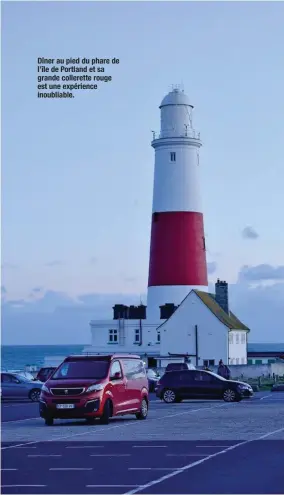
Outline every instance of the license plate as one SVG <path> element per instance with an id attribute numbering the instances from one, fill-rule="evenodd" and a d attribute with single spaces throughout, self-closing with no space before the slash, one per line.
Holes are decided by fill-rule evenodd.
<path id="1" fill-rule="evenodd" d="M 57 404 L 56 407 L 58 409 L 71 409 L 75 408 L 75 405 L 73 404 Z"/>

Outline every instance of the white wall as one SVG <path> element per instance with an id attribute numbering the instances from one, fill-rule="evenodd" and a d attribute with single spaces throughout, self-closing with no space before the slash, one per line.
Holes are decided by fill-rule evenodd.
<path id="1" fill-rule="evenodd" d="M 124 320 L 124 331 L 122 331 L 120 337 L 121 337 L 117 343 L 109 343 L 109 329 L 117 329 L 119 334 L 119 321 L 111 319 L 112 320 L 94 321 L 90 322 L 92 341 L 91 348 L 88 348 L 89 352 L 129 352 L 133 353 L 137 352 L 139 354 L 142 352 L 155 352 L 159 353 L 160 349 L 160 344 L 157 343 L 157 328 L 158 324 L 148 323 L 142 320 L 142 345 L 135 344 L 135 329 L 139 329 L 140 324 L 139 320 Z"/>
<path id="2" fill-rule="evenodd" d="M 229 364 L 236 365 L 247 364 L 247 332 L 243 330 L 231 330 L 229 333 Z"/>
<path id="3" fill-rule="evenodd" d="M 167 355 L 168 352 L 175 353 L 185 353 L 196 354 L 195 339 L 195 325 L 198 325 L 198 333 L 199 365 L 203 365 L 203 360 L 210 359 L 214 359 L 216 364 L 222 359 L 226 364 L 228 360 L 228 328 L 219 321 L 193 291 L 184 301 L 183 303 L 167 322 L 161 328 L 161 355 Z M 196 364 L 195 358 L 192 358 L 192 364 Z"/>

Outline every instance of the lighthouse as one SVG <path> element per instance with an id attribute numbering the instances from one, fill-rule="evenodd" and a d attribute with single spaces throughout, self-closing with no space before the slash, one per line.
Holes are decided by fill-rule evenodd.
<path id="1" fill-rule="evenodd" d="M 160 134 L 153 133 L 153 140 L 151 144 L 155 151 L 154 183 L 148 284 L 147 305 L 147 318 L 156 321 L 160 319 L 160 307 L 168 303 L 178 306 L 192 289 L 208 291 L 205 236 L 200 189 L 200 170 L 199 153 L 201 146 L 200 134 L 194 130 L 192 123 L 192 113 L 193 107 L 185 93 L 177 87 L 163 98 L 160 107 Z"/>

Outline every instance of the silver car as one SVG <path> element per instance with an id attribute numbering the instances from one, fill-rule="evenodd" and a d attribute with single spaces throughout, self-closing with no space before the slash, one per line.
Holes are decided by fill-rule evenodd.
<path id="1" fill-rule="evenodd" d="M 1 372 L 1 395 L 2 399 L 29 399 L 34 402 L 38 402 L 43 383 L 41 382 L 27 379 L 26 377 L 20 374 L 5 373 Z"/>

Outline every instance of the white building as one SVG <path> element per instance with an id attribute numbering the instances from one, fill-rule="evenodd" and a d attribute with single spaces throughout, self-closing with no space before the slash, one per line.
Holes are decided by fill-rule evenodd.
<path id="1" fill-rule="evenodd" d="M 145 319 L 132 319 L 128 309 L 125 305 L 125 317 L 119 318 L 119 314 L 114 314 L 115 319 L 102 321 L 91 321 L 92 344 L 89 348 L 85 348 L 85 352 L 93 352 L 107 354 L 115 352 L 133 353 L 141 355 L 150 366 L 164 367 L 168 362 L 175 360 L 183 360 L 181 356 L 187 355 L 193 364 L 199 366 L 216 366 L 221 358 L 225 364 L 247 364 L 247 335 L 249 330 L 233 313 L 228 310 L 227 283 L 218 280 L 215 286 L 217 290 L 215 294 L 193 289 L 189 293 L 177 308 L 166 305 L 160 308 L 160 317 L 164 316 L 166 311 L 170 310 L 171 315 L 167 318 L 161 318 L 159 322 L 150 323 Z"/>

